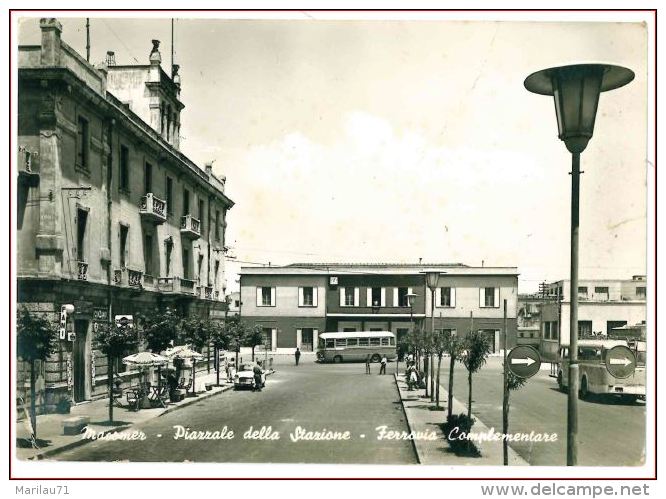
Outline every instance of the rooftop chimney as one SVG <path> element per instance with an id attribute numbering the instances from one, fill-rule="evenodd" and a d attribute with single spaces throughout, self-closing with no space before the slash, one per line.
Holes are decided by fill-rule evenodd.
<path id="1" fill-rule="evenodd" d="M 116 64 L 115 56 L 115 52 L 110 50 L 106 52 L 106 61 L 105 61 L 107 66 L 115 66 Z"/>
<path id="2" fill-rule="evenodd" d="M 213 162 L 211 161 L 205 163 L 205 172 L 209 175 L 213 174 L 212 173 L 212 166 Z"/>
<path id="3" fill-rule="evenodd" d="M 62 25 L 57 19 L 53 18 L 40 18 L 41 40 L 41 65 L 48 66 L 60 66 L 61 42 Z"/>
<path id="4" fill-rule="evenodd" d="M 180 88 L 181 82 L 181 78 L 178 72 L 179 70 L 179 65 L 173 63 L 172 68 L 172 79 L 175 85 L 179 88 Z"/>
<path id="5" fill-rule="evenodd" d="M 149 58 L 151 65 L 159 65 L 161 62 L 161 55 L 159 51 L 159 49 L 160 41 L 158 40 L 153 39 L 152 42 L 153 45 Z"/>

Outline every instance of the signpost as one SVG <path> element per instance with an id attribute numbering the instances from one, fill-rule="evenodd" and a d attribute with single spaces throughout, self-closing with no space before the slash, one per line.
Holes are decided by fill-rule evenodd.
<path id="1" fill-rule="evenodd" d="M 133 316 L 131 315 L 117 315 L 116 314 L 115 319 L 116 326 L 126 328 L 132 329 L 133 327 Z"/>
<path id="2" fill-rule="evenodd" d="M 535 375 L 539 370 L 541 365 L 541 361 L 539 353 L 535 348 L 527 345 L 522 345 L 513 348 L 509 353 L 507 358 L 509 370 L 517 377 L 526 379 Z"/>
<path id="3" fill-rule="evenodd" d="M 627 378 L 634 374 L 636 363 L 636 357 L 632 350 L 623 345 L 617 345 L 609 350 L 606 355 L 606 368 L 609 373 L 616 378 L 621 379 Z"/>

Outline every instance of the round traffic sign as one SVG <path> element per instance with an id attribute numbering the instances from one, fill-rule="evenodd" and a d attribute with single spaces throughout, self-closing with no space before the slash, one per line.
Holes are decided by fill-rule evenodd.
<path id="1" fill-rule="evenodd" d="M 516 376 L 522 378 L 529 378 L 533 376 L 539 371 L 541 363 L 539 352 L 533 347 L 526 345 L 520 345 L 510 350 L 507 357 L 508 369 Z"/>
<path id="2" fill-rule="evenodd" d="M 609 373 L 616 378 L 620 378 L 620 379 L 629 377 L 634 373 L 636 365 L 636 357 L 632 350 L 623 345 L 617 345 L 606 352 L 606 367 Z"/>
<path id="3" fill-rule="evenodd" d="M 121 326 L 127 326 L 129 321 L 127 317 L 121 317 L 119 321 Z"/>

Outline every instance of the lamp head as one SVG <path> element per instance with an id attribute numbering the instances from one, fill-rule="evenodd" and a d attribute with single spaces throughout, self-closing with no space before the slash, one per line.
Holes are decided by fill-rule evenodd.
<path id="1" fill-rule="evenodd" d="M 632 81 L 635 76 L 632 70 L 619 66 L 602 64 L 577 64 L 550 68 L 536 72 L 527 77 L 524 82 L 525 88 L 534 93 L 553 96 L 558 126 L 558 137 L 564 141 L 568 150 L 573 153 L 581 153 L 586 147 L 593 134 L 595 121 L 600 93 L 621 87 Z"/>

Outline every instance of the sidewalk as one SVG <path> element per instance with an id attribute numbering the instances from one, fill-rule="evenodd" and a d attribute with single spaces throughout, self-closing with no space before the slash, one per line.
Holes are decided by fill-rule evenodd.
<path id="1" fill-rule="evenodd" d="M 468 457 L 456 456 L 451 449 L 439 425 L 446 420 L 447 410 L 437 411 L 429 409 L 436 405 L 428 398 L 422 397 L 424 390 L 408 391 L 404 375 L 394 375 L 410 432 L 436 432 L 439 438 L 435 440 L 413 440 L 414 445 L 420 464 L 431 465 L 452 465 L 503 466 L 503 450 L 501 441 L 491 442 L 475 442 L 481 453 L 481 457 Z M 525 466 L 529 464 L 509 447 L 508 456 L 510 466 Z M 474 415 L 475 422 L 473 432 L 477 434 L 488 432 L 489 428 Z M 453 414 L 467 413 L 466 407 L 454 398 L 453 403 Z M 440 384 L 440 405 L 446 409 L 448 393 Z"/>
<path id="2" fill-rule="evenodd" d="M 222 373 L 220 380 L 220 387 L 214 386 L 211 391 L 205 391 L 205 384 L 211 382 L 216 383 L 216 373 L 207 374 L 196 374 L 196 390 L 197 396 L 190 396 L 177 403 L 170 402 L 166 408 L 153 408 L 134 411 L 114 405 L 113 411 L 114 423 L 112 427 L 108 422 L 108 398 L 99 399 L 73 406 L 69 414 L 46 414 L 37 416 L 37 434 L 38 440 L 46 441 L 46 445 L 42 444 L 40 449 L 30 448 L 17 448 L 17 458 L 22 460 L 37 459 L 44 459 L 69 449 L 94 441 L 81 438 L 81 435 L 63 435 L 63 420 L 78 416 L 86 416 L 91 419 L 88 428 L 99 434 L 124 431 L 135 425 L 163 415 L 233 388 L 233 384 L 226 382 Z M 16 426 L 17 439 L 29 439 L 29 432 L 25 421 L 17 421 Z"/>

